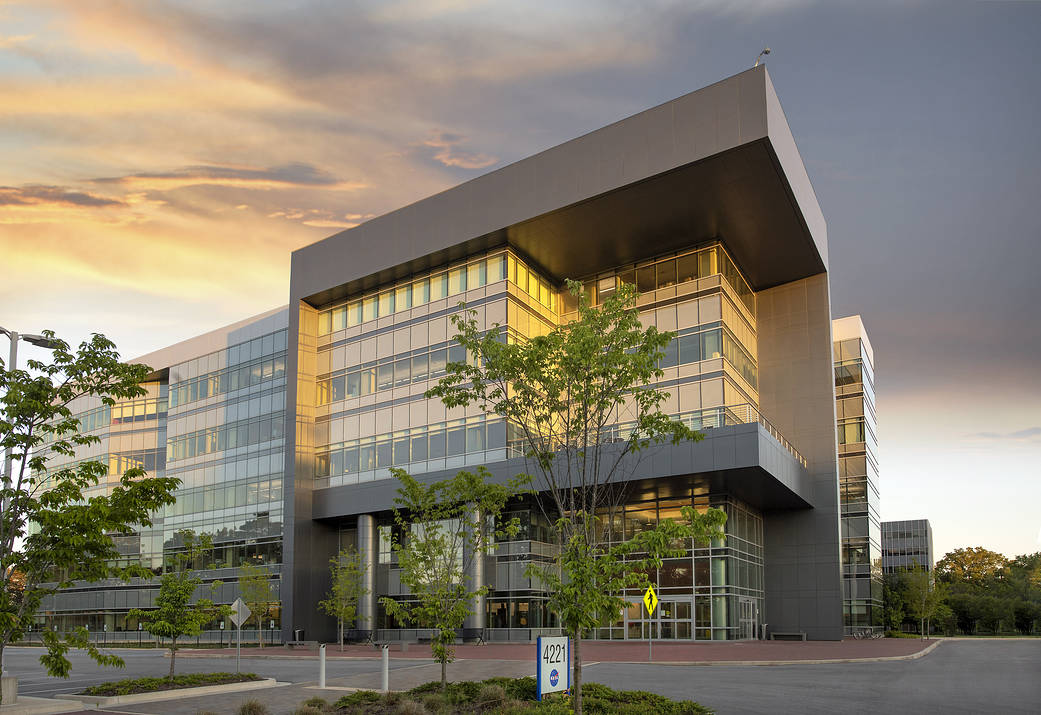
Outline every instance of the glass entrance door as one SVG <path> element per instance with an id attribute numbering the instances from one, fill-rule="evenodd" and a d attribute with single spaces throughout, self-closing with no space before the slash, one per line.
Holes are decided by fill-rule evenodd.
<path id="1" fill-rule="evenodd" d="M 758 605 L 754 599 L 743 597 L 739 598 L 739 622 L 740 634 L 739 636 L 741 640 L 753 640 L 757 638 L 758 624 Z"/>
<path id="2" fill-rule="evenodd" d="M 631 603 L 625 614 L 625 637 L 632 640 L 665 639 L 691 639 L 693 631 L 692 613 L 693 598 L 689 596 L 662 596 L 653 615 L 648 614 L 642 603 Z"/>

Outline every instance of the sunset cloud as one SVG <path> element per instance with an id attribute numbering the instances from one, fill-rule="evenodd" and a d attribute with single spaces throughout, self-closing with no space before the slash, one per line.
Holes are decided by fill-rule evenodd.
<path id="1" fill-rule="evenodd" d="M 434 148 L 439 150 L 432 156 L 435 160 L 447 166 L 468 169 L 481 169 L 489 167 L 497 162 L 498 158 L 488 154 L 477 152 L 469 152 L 459 148 L 464 138 L 458 135 L 444 132 L 438 132 L 424 142 L 425 146 Z"/>
<path id="2" fill-rule="evenodd" d="M 93 179 L 94 184 L 118 184 L 147 189 L 166 190 L 200 185 L 237 187 L 265 190 L 287 188 L 301 188 L 352 191 L 366 188 L 366 182 L 339 180 L 327 172 L 302 162 L 295 162 L 289 164 L 267 168 L 208 165 L 191 166 L 169 172 L 143 172 L 120 177 Z"/>
<path id="3" fill-rule="evenodd" d="M 29 185 L 21 187 L 0 187 L 0 207 L 11 206 L 41 206 L 62 207 L 66 206 L 95 207 L 121 206 L 125 205 L 122 201 L 94 194 L 58 186 Z"/>

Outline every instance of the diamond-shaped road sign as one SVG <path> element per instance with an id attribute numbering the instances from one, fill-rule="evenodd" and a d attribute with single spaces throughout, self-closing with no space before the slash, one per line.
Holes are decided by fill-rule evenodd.
<path id="1" fill-rule="evenodd" d="M 649 585 L 644 595 L 643 601 L 647 610 L 649 615 L 652 615 L 658 603 L 658 599 L 652 585 Z"/>
<path id="2" fill-rule="evenodd" d="M 240 597 L 232 604 L 230 618 L 233 624 L 238 628 L 253 614 Z"/>

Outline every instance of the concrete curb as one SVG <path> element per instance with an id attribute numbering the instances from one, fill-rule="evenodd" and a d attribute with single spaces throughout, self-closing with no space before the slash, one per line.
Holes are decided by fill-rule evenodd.
<path id="1" fill-rule="evenodd" d="M 57 701 L 51 698 L 24 696 L 18 697 L 16 703 L 0 706 L 0 714 L 5 715 L 50 715 L 61 713 L 77 712 L 83 709 L 83 705 L 79 703 Z"/>
<path id="2" fill-rule="evenodd" d="M 289 683 L 279 683 L 273 678 L 260 680 L 189 688 L 183 688 L 121 696 L 94 696 L 75 694 L 59 694 L 54 697 L 59 700 L 72 700 L 99 708 L 111 706 L 176 699 L 181 699 L 262 689 L 283 685 L 289 685 Z"/>

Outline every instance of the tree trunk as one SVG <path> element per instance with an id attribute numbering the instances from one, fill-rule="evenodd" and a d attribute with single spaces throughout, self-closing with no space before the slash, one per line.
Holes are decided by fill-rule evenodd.
<path id="1" fill-rule="evenodd" d="M 258 647 L 262 649 L 263 647 L 263 621 L 262 616 L 258 613 L 257 619 L 258 629 Z"/>
<path id="2" fill-rule="evenodd" d="M 344 648 L 344 623 L 343 619 L 339 619 L 339 641 L 340 651 L 343 652 Z"/>
<path id="3" fill-rule="evenodd" d="M 443 693 L 447 687 L 447 660 L 442 658 L 441 663 L 441 689 Z"/>
<path id="4" fill-rule="evenodd" d="M 169 677 L 171 679 L 173 679 L 175 672 L 176 646 L 176 638 L 172 638 L 171 651 Z"/>
<path id="5" fill-rule="evenodd" d="M 581 715 L 582 711 L 582 695 L 581 691 L 582 683 L 582 660 L 580 647 L 581 639 L 581 634 L 580 629 L 576 628 L 573 635 L 574 647 L 573 675 L 572 686 L 574 709 L 575 715 Z"/>

